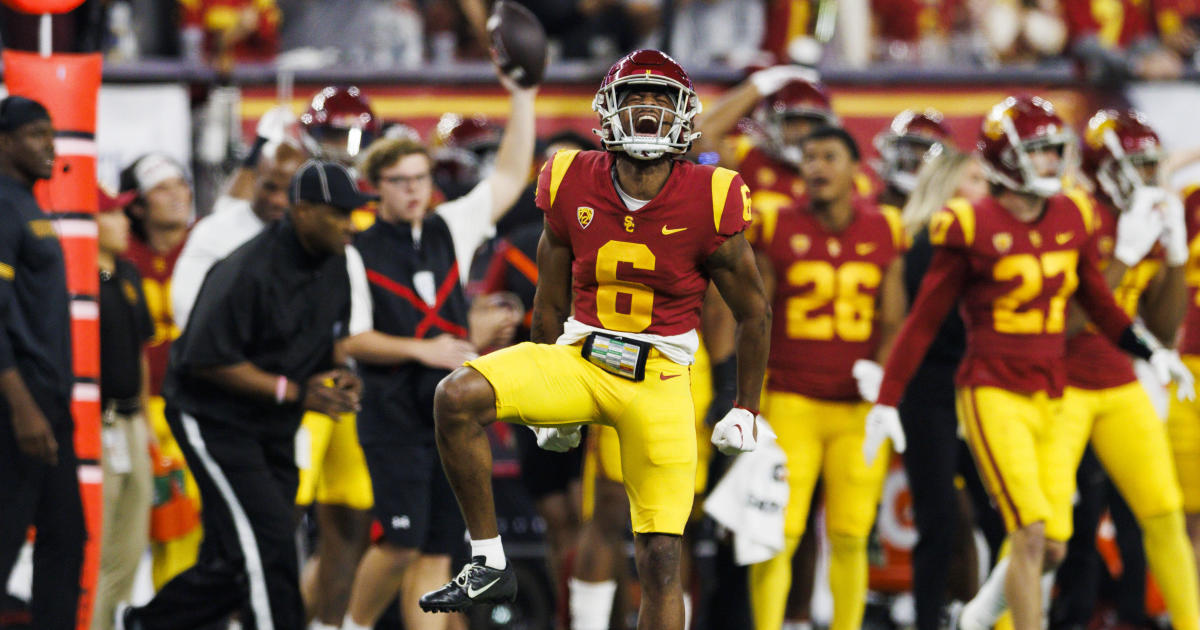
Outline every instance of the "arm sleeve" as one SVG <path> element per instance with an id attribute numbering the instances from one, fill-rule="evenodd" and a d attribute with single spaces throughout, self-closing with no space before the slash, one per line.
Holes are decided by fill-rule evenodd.
<path id="1" fill-rule="evenodd" d="M 4 216 L 0 221 L 0 372 L 16 366 L 15 356 L 9 334 L 9 327 L 1 323 L 9 321 L 12 316 L 11 311 L 16 308 L 15 282 L 15 272 L 18 265 L 18 257 L 23 236 L 24 222 L 15 216 Z"/>
<path id="2" fill-rule="evenodd" d="M 546 161 L 538 175 L 535 197 L 535 203 L 543 212 L 552 233 L 562 242 L 569 243 L 569 233 L 563 223 L 560 214 L 554 210 L 551 191 L 555 159 L 563 159 L 563 152 L 560 151 Z"/>
<path id="3" fill-rule="evenodd" d="M 714 236 L 706 255 L 710 255 L 727 239 L 745 230 L 750 224 L 752 217 L 749 187 L 745 184 L 740 175 L 733 171 L 718 167 L 712 174 L 712 224 L 714 228 Z"/>
<path id="4" fill-rule="evenodd" d="M 495 224 L 491 221 L 492 207 L 491 184 L 486 179 L 477 185 L 466 195 L 455 200 L 437 205 L 436 212 L 446 223 L 454 243 L 455 255 L 461 274 L 460 279 L 465 284 L 474 252 L 483 241 L 495 235 Z"/>
<path id="5" fill-rule="evenodd" d="M 346 258 L 346 265 L 350 286 L 350 311 L 348 327 L 348 335 L 352 336 L 366 332 L 373 329 L 373 304 L 364 263 L 359 252 L 352 246 L 347 246 L 345 250 Z"/>
<path id="6" fill-rule="evenodd" d="M 894 406 L 898 404 L 910 379 L 915 372 L 939 329 L 946 315 L 957 302 L 965 282 L 969 262 L 961 251 L 939 248 L 935 252 L 918 294 L 911 310 L 893 345 L 893 349 L 888 358 L 878 400 L 879 404 Z"/>

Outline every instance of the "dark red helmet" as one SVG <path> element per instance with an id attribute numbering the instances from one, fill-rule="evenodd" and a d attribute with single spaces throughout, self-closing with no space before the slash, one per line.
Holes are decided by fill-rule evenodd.
<path id="1" fill-rule="evenodd" d="M 755 110 L 753 117 L 766 133 L 769 143 L 766 149 L 777 157 L 797 165 L 800 160 L 800 153 L 796 138 L 789 139 L 785 131 L 785 123 L 790 119 L 806 119 L 817 125 L 839 126 L 839 119 L 833 112 L 829 93 L 822 84 L 801 79 L 794 79 L 784 84 L 781 88 L 763 98 Z"/>
<path id="2" fill-rule="evenodd" d="M 1096 112 L 1089 120 L 1083 136 L 1082 159 L 1082 171 L 1096 184 L 1095 191 L 1102 199 L 1120 209 L 1125 208 L 1138 188 L 1156 183 L 1145 181 L 1138 167 L 1149 166 L 1156 168 L 1164 155 L 1159 137 L 1141 113 L 1134 110 L 1117 111 L 1108 108 Z"/>
<path id="3" fill-rule="evenodd" d="M 911 193 L 915 186 L 918 172 L 925 162 L 939 154 L 945 144 L 950 142 L 951 134 L 949 128 L 943 123 L 943 116 L 938 110 L 928 109 L 922 112 L 911 109 L 902 112 L 895 117 L 888 128 L 876 136 L 874 144 L 881 157 L 874 167 L 879 176 L 890 186 L 906 194 Z"/>
<path id="4" fill-rule="evenodd" d="M 314 95 L 308 109 L 300 118 L 302 138 L 311 154 L 321 158 L 349 164 L 376 138 L 380 135 L 382 124 L 371 108 L 368 100 L 355 85 L 345 88 L 329 86 Z"/>
<path id="5" fill-rule="evenodd" d="M 501 130 L 481 115 L 465 117 L 447 112 L 440 118 L 435 128 L 432 151 L 435 177 L 441 187 L 455 189 L 471 187 L 483 178 L 490 168 L 501 139 Z"/>
<path id="6" fill-rule="evenodd" d="M 1073 136 L 1050 102 L 1039 97 L 1010 97 L 994 106 L 984 120 L 978 145 L 989 179 L 993 182 L 1015 191 L 1046 197 L 1059 193 L 1062 187 L 1061 176 L 1066 163 L 1065 149 L 1073 140 Z M 1032 152 L 1046 148 L 1056 148 L 1062 152 L 1064 159 L 1060 161 L 1059 172 L 1043 176 L 1037 172 L 1030 156 Z"/>
<path id="7" fill-rule="evenodd" d="M 600 116 L 600 129 L 595 130 L 607 151 L 622 151 L 636 159 L 656 159 L 667 153 L 683 154 L 700 134 L 693 131 L 693 119 L 702 109 L 687 72 L 671 57 L 657 50 L 643 49 L 628 54 L 613 65 L 605 76 L 593 102 L 593 108 Z M 631 91 L 652 90 L 665 91 L 672 101 L 672 108 L 649 105 L 624 106 L 624 99 Z M 638 131 L 637 124 L 647 116 L 657 119 L 657 128 L 654 132 Z M 633 120 L 634 110 L 643 112 L 638 122 Z"/>

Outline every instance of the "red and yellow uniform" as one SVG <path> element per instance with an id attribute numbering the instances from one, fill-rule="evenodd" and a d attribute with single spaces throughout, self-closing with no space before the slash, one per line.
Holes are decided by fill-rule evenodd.
<path id="1" fill-rule="evenodd" d="M 234 44 L 230 50 L 224 52 L 239 62 L 272 61 L 279 53 L 279 35 L 278 31 L 281 14 L 274 0 L 180 0 L 183 10 L 184 25 L 198 27 L 205 31 L 205 46 L 210 54 L 219 53 L 221 38 L 231 31 L 239 30 L 246 14 L 252 13 L 254 28 L 242 39 Z"/>
<path id="2" fill-rule="evenodd" d="M 1069 37 L 1072 43 L 1084 37 L 1095 35 L 1106 48 L 1123 49 L 1139 39 L 1153 35 L 1154 26 L 1151 18 L 1152 0 L 1064 0 L 1062 10 L 1068 27 Z"/>
<path id="3" fill-rule="evenodd" d="M 1171 396 L 1168 418 L 1168 431 L 1178 477 L 1183 493 L 1184 509 L 1187 514 L 1200 514 L 1200 402 L 1178 401 L 1175 396 Z M 1186 280 L 1188 288 L 1188 303 L 1178 348 L 1183 361 L 1195 375 L 1200 375 L 1200 185 L 1194 185 L 1184 191 L 1184 202 L 1190 251 L 1186 272 Z"/>
<path id="4" fill-rule="evenodd" d="M 1090 438 L 1094 451 L 1141 525 L 1148 562 L 1160 585 L 1175 627 L 1197 627 L 1200 623 L 1200 607 L 1195 562 L 1185 530 L 1179 484 L 1170 461 L 1167 432 L 1148 395 L 1136 377 L 1129 357 L 1090 325 L 1067 340 L 1067 384 L 1062 401 L 1054 458 L 1075 469 Z M 1164 267 L 1164 253 L 1158 246 L 1150 255 L 1125 272 L 1113 293 L 1117 303 L 1131 318 L 1136 316 L 1143 292 Z M 1074 474 L 1052 478 L 1045 489 L 1053 512 L 1052 521 L 1066 523 L 1070 534 L 1076 481 Z M 1095 214 L 1098 238 L 1093 241 L 1102 267 L 1111 264 L 1116 236 L 1117 210 L 1097 201 Z"/>
<path id="5" fill-rule="evenodd" d="M 557 345 L 522 343 L 468 362 L 492 384 L 497 400 L 497 418 L 538 427 L 592 422 L 614 427 L 619 438 L 622 470 L 635 532 L 681 534 L 691 512 L 697 453 L 689 367 L 698 344 L 699 311 L 709 282 L 703 263 L 726 239 L 744 230 L 750 220 L 749 191 L 735 172 L 676 161 L 663 190 L 640 210 L 629 211 L 614 188 L 611 173 L 614 157 L 610 152 L 558 152 L 538 177 L 537 204 L 545 213 L 548 229 L 572 250 L 574 313 Z M 582 356 L 583 339 L 590 333 L 605 332 L 654 344 L 646 362 L 644 380 L 632 380 L 603 369 Z"/>
<path id="6" fill-rule="evenodd" d="M 150 396 L 146 413 L 159 444 L 161 454 L 183 464 L 184 457 L 165 420 L 163 399 L 159 393 L 165 373 L 171 344 L 181 333 L 173 318 L 170 291 L 175 264 L 187 239 L 181 239 L 179 245 L 165 254 L 157 253 L 139 238 L 131 238 L 124 256 L 134 264 L 143 278 L 143 290 L 154 327 L 154 334 L 147 346 Z M 156 587 L 160 587 L 177 574 L 195 564 L 203 529 L 197 525 L 180 538 L 164 541 L 152 540 L 153 578 Z M 185 465 L 184 470 L 184 486 L 187 496 L 199 505 L 199 490 Z"/>
<path id="7" fill-rule="evenodd" d="M 1035 221 L 1022 223 L 991 197 L 973 205 L 957 198 L 930 220 L 930 239 L 936 250 L 921 290 L 888 359 L 878 402 L 895 407 L 946 313 L 958 301 L 968 335 L 967 349 L 956 376 L 959 417 L 982 477 L 1010 532 L 1043 521 L 1048 539 L 1067 540 L 1071 524 L 1054 517 L 1046 490 L 1062 476 L 1075 476 L 1075 466 L 1055 458 L 1062 392 L 1066 384 L 1065 350 L 1066 305 L 1073 295 L 1108 339 L 1119 339 L 1132 322 L 1117 305 L 1096 260 L 1094 209 L 1087 197 L 1058 195 L 1048 199 L 1042 215 Z"/>
<path id="8" fill-rule="evenodd" d="M 1184 26 L 1186 21 L 1200 17 L 1200 0 L 1156 0 L 1154 4 L 1155 13 L 1154 17 L 1159 37 L 1164 38 L 1176 35 Z"/>
<path id="9" fill-rule="evenodd" d="M 790 496 L 785 515 L 785 550 L 773 559 L 750 567 L 750 587 L 756 627 L 762 630 L 781 627 L 791 580 L 791 557 L 805 529 L 812 493 L 819 476 L 825 483 L 826 528 L 833 546 L 830 579 L 835 601 L 832 628 L 858 628 L 861 624 L 867 588 L 867 541 L 875 516 L 890 458 L 881 456 L 869 467 L 861 457 L 865 417 L 871 405 L 861 399 L 851 370 L 858 359 L 874 360 L 880 343 L 875 313 L 887 269 L 904 252 L 906 239 L 898 213 L 861 200 L 855 202 L 854 217 L 845 229 L 837 233 L 826 230 L 808 210 L 805 198 L 797 206 L 780 212 L 774 222 L 757 231 L 753 246 L 776 277 L 766 398 L 763 409 L 787 457 Z"/>

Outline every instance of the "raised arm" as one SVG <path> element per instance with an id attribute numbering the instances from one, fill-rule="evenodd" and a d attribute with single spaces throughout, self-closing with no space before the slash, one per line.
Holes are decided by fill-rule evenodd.
<path id="1" fill-rule="evenodd" d="M 510 91 L 511 114 L 502 136 L 496 157 L 494 170 L 487 178 L 492 194 L 491 222 L 495 223 L 510 209 L 527 185 L 532 167 L 535 144 L 535 104 L 537 88 L 520 88 L 496 69 L 502 85 Z"/>
<path id="2" fill-rule="evenodd" d="M 697 121 L 697 129 L 703 135 L 697 140 L 694 151 L 698 153 L 713 152 L 720 153 L 725 136 L 733 130 L 738 120 L 749 114 L 761 99 L 777 91 L 789 81 L 795 79 L 816 82 L 820 76 L 812 69 L 789 65 L 781 65 L 758 71 L 726 93 L 710 110 L 706 110 Z"/>

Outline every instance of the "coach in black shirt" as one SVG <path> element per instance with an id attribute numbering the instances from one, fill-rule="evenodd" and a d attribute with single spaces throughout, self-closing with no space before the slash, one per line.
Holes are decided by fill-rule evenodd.
<path id="1" fill-rule="evenodd" d="M 35 181 L 51 177 L 54 160 L 54 131 L 46 108 L 31 99 L 13 96 L 0 101 L 0 394 L 5 399 L 0 402 L 0 578 L 8 578 L 30 524 L 36 527 L 31 610 L 33 627 L 52 630 L 74 628 L 85 533 L 77 476 L 70 402 L 73 378 L 67 292 L 63 253 L 52 221 L 40 208 L 31 191 Z"/>
<path id="2" fill-rule="evenodd" d="M 351 371 L 339 366 L 334 354 L 335 341 L 346 333 L 351 305 L 344 249 L 353 233 L 349 212 L 370 200 L 359 192 L 347 170 L 336 164 L 310 161 L 300 168 L 290 184 L 290 216 L 270 226 L 213 267 L 205 279 L 183 335 L 174 343 L 163 389 L 169 422 L 200 488 L 203 505 L 204 538 L 196 565 L 170 581 L 147 606 L 125 613 L 125 628 L 185 630 L 202 626 L 240 609 L 253 618 L 248 621 L 259 630 L 295 630 L 305 626 L 298 581 L 297 555 L 293 535 L 293 504 L 297 483 L 293 441 L 304 409 L 335 416 L 358 409 L 360 383 Z"/>

